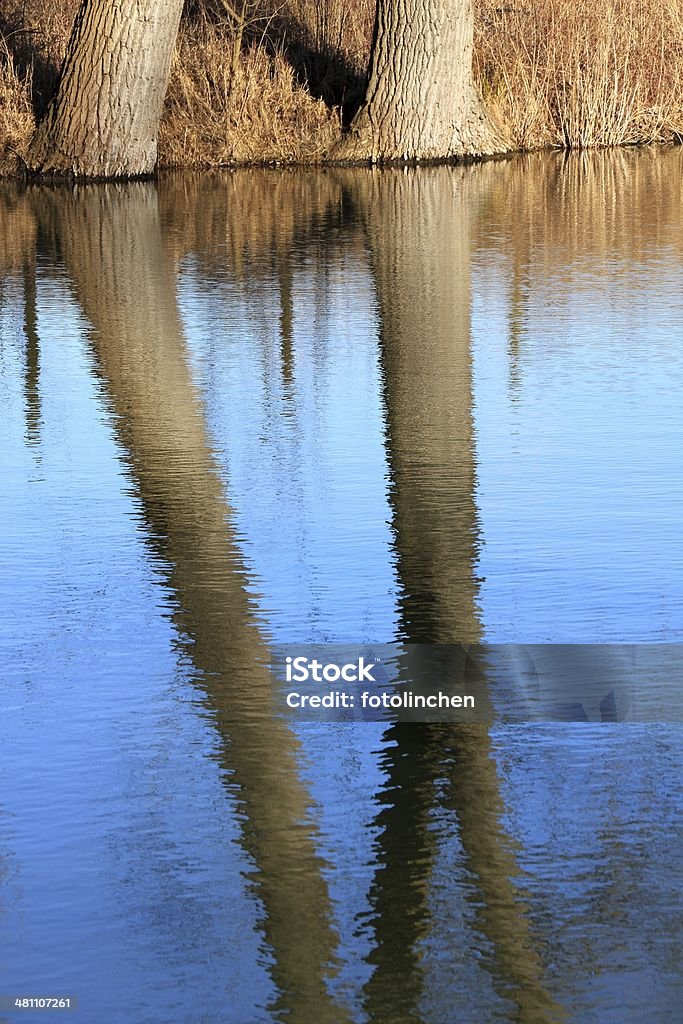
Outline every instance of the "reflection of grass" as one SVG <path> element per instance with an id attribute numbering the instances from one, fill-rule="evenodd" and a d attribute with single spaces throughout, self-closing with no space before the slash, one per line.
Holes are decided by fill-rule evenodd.
<path id="1" fill-rule="evenodd" d="M 322 159 L 339 133 L 342 113 L 347 121 L 361 98 L 374 16 L 374 0 L 189 0 L 181 28 L 160 135 L 160 162 L 200 166 L 263 160 L 273 162 L 313 162 Z M 683 134 L 683 11 L 679 0 L 475 0 L 475 68 L 487 102 L 510 126 L 515 144 L 524 149 L 549 145 L 571 148 L 680 139 Z M 24 153 L 35 121 L 52 89 L 78 0 L 0 0 L 0 152 Z"/>
<path id="2" fill-rule="evenodd" d="M 19 272 L 26 266 L 33 263 L 35 259 L 36 225 L 35 219 L 26 190 L 19 193 L 13 184 L 0 184 L 0 275 Z"/>

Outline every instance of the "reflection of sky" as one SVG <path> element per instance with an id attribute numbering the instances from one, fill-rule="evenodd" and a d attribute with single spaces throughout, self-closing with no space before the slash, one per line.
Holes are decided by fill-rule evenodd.
<path id="1" fill-rule="evenodd" d="M 10 333 L 3 333 L 3 420 L 9 429 L 0 436 L 4 480 L 0 496 L 0 607 L 0 741 L 3 774 L 0 801 L 0 927 L 2 949 L 0 992 L 77 994 L 87 1021 L 194 1021 L 197 993 L 206 990 L 206 964 L 217 951 L 232 950 L 202 998 L 205 1012 L 219 1014 L 229 1000 L 241 1019 L 268 1020 L 253 1008 L 269 999 L 272 988 L 263 970 L 256 926 L 259 906 L 248 896 L 244 873 L 254 869 L 238 844 L 239 820 L 215 762 L 217 739 L 177 649 L 164 590 L 140 533 L 140 516 L 86 353 L 83 322 L 66 292 L 49 279 L 40 279 L 42 437 L 39 459 L 23 439 L 20 357 Z M 45 1015 L 24 1012 L 21 1019 L 31 1024 Z"/>
<path id="2" fill-rule="evenodd" d="M 680 837 L 683 826 L 683 796 L 680 785 L 681 761 L 681 726 L 620 725 L 576 726 L 566 725 L 515 727 L 493 731 L 502 797 L 507 809 L 502 824 L 519 845 L 514 848 L 525 899 L 541 940 L 557 947 L 549 962 L 548 981 L 564 994 L 565 1004 L 572 1007 L 571 1021 L 616 1024 L 645 1020 L 666 1024 L 680 1016 L 680 953 L 683 894 L 681 887 Z"/>
<path id="3" fill-rule="evenodd" d="M 683 550 L 679 538 L 683 514 L 683 422 L 680 399 L 683 388 L 683 295 L 680 269 L 675 265 L 666 273 L 648 266 L 628 268 L 610 278 L 567 270 L 529 292 L 517 341 L 509 341 L 509 270 L 502 261 L 482 255 L 474 263 L 472 324 L 479 509 L 483 540 L 480 571 L 485 580 L 481 593 L 486 638 L 492 641 L 565 642 L 680 640 L 683 636 Z"/>
<path id="4" fill-rule="evenodd" d="M 577 642 L 679 639 L 683 625 L 683 560 L 678 525 L 683 516 L 682 476 L 683 426 L 679 398 L 683 385 L 683 305 L 674 270 L 634 268 L 622 283 L 616 275 L 609 287 L 586 271 L 558 274 L 552 291 L 543 280 L 528 301 L 514 341 L 510 341 L 506 267 L 500 260 L 481 257 L 474 261 L 472 337 L 481 592 L 485 637 L 492 641 Z M 191 263 L 182 277 L 181 300 L 198 381 L 205 395 L 209 423 L 268 630 L 277 640 L 388 640 L 395 630 L 397 585 L 391 547 L 375 308 L 368 268 L 350 261 L 328 280 L 321 313 L 312 270 L 303 261 L 294 276 L 293 369 L 291 381 L 283 374 L 279 294 L 265 283 L 245 297 L 227 284 L 197 298 L 198 282 Z"/>
<path id="5" fill-rule="evenodd" d="M 287 379 L 281 345 L 279 294 L 267 283 L 249 297 L 223 287 L 203 296 L 200 307 L 196 302 L 197 280 L 191 264 L 181 278 L 180 301 L 199 385 L 205 395 L 208 423 L 227 482 L 235 522 L 265 612 L 266 629 L 279 642 L 302 640 L 347 642 L 388 639 L 394 632 L 396 584 L 392 561 L 376 321 L 372 288 L 366 267 L 350 258 L 327 279 L 322 305 L 316 289 L 316 273 L 303 262 L 293 281 L 292 381 Z"/>

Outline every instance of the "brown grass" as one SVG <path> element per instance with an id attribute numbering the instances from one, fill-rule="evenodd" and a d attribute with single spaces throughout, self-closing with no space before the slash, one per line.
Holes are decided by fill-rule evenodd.
<path id="1" fill-rule="evenodd" d="M 188 0 L 176 51 L 160 134 L 160 162 L 164 165 L 205 167 L 248 162 L 313 163 L 322 160 L 361 100 L 374 14 L 374 0 Z M 575 148 L 680 140 L 683 136 L 683 0 L 475 0 L 475 71 L 488 104 L 510 127 L 515 145 L 524 150 L 543 146 Z M 51 92 L 78 0 L 0 0 L 0 158 L 24 154 L 36 120 Z"/>
<path id="2" fill-rule="evenodd" d="M 294 70 L 281 51 L 269 55 L 265 46 L 254 43 L 239 51 L 236 60 L 220 29 L 204 25 L 200 30 L 185 28 L 178 41 L 159 139 L 160 161 L 167 166 L 211 166 L 262 161 L 270 163 L 316 162 L 338 136 L 340 129 L 339 115 L 320 99 L 316 99 L 296 81 Z"/>
<path id="3" fill-rule="evenodd" d="M 11 154 L 20 154 L 24 152 L 30 140 L 34 125 L 34 119 L 31 101 L 31 73 L 22 76 L 17 69 L 13 54 L 4 38 L 0 37 L 0 144 Z"/>
<path id="4" fill-rule="evenodd" d="M 484 95 L 511 127 L 516 146 L 521 149 L 552 146 L 568 149 L 672 141 L 683 133 L 683 4 L 678 0 L 479 0 L 476 28 L 476 67 Z"/>

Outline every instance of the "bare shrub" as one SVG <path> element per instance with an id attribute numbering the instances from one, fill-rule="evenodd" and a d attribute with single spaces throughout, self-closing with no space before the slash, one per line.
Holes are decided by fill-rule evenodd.
<path id="1" fill-rule="evenodd" d="M 476 69 L 487 101 L 496 107 L 512 130 L 516 146 L 525 149 L 550 145 L 573 148 L 670 141 L 679 136 L 683 128 L 683 8 L 679 0 L 508 0 L 479 0 L 476 25 Z"/>

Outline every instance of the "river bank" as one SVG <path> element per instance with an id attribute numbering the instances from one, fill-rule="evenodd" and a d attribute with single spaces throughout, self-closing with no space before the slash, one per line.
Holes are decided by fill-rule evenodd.
<path id="1" fill-rule="evenodd" d="M 373 0 L 355 0 L 351 6 L 337 1 L 288 0 L 284 5 L 258 0 L 232 7 L 224 0 L 197 0 L 187 4 L 177 44 L 159 137 L 159 166 L 204 168 L 252 163 L 313 164 L 322 163 L 362 100 L 374 15 Z M 503 5 L 494 0 L 475 3 L 475 69 L 479 86 L 493 115 L 507 126 L 514 149 L 564 148 L 677 142 L 683 137 L 683 14 L 677 0 L 594 0 L 530 0 Z M 78 0 L 59 0 L 48 8 L 34 0 L 0 0 L 0 164 L 8 174 L 20 167 L 35 124 L 53 90 Z"/>

